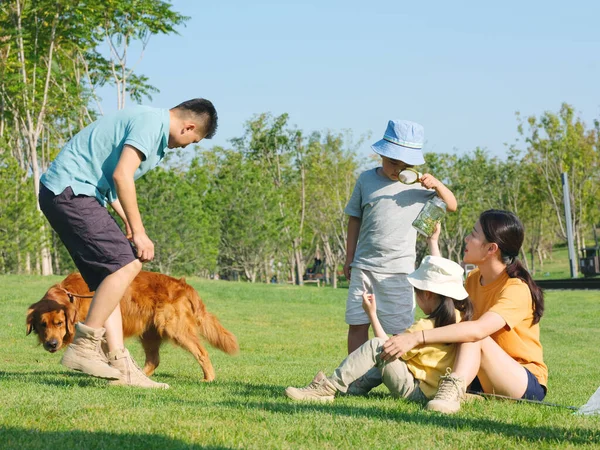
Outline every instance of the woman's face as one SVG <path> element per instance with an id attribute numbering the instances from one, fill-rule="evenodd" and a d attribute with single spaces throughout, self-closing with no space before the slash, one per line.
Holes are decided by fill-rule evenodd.
<path id="1" fill-rule="evenodd" d="M 476 265 L 482 262 L 489 253 L 489 244 L 486 240 L 479 221 L 477 221 L 470 234 L 467 235 L 464 240 L 466 245 L 465 246 L 463 261 L 466 264 L 474 264 Z"/>

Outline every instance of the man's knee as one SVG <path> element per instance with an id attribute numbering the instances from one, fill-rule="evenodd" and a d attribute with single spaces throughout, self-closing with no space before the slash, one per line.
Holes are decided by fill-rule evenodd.
<path id="1" fill-rule="evenodd" d="M 139 259 L 135 259 L 135 260 L 128 264 L 122 267 L 118 272 L 122 274 L 127 276 L 132 279 L 134 278 L 141 272 L 142 268 L 142 264 L 140 260 Z"/>

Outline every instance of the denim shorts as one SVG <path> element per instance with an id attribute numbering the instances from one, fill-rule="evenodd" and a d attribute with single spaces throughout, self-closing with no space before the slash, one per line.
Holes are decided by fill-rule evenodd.
<path id="1" fill-rule="evenodd" d="M 104 206 L 101 205 L 95 197 L 74 194 L 71 188 L 67 187 L 62 193 L 56 195 L 40 182 L 39 204 L 42 211 L 68 251 L 90 290 L 94 291 L 106 277 L 128 264 L 137 259 L 131 244 L 127 239 L 117 223 Z"/>
<path id="2" fill-rule="evenodd" d="M 525 369 L 527 374 L 528 380 L 527 388 L 524 394 L 521 398 L 523 399 L 530 400 L 542 401 L 545 397 L 547 392 L 547 388 L 539 383 L 536 377 L 526 368 Z M 475 378 L 469 387 L 467 391 L 474 393 L 484 393 L 483 389 L 479 380 L 476 376 Z"/>

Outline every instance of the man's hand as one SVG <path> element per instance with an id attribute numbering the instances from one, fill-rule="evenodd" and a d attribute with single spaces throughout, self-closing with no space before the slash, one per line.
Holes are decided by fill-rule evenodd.
<path id="1" fill-rule="evenodd" d="M 154 244 L 145 233 L 137 233 L 133 235 L 132 241 L 136 247 L 138 259 L 142 262 L 146 262 L 154 260 Z"/>
<path id="2" fill-rule="evenodd" d="M 381 359 L 388 362 L 391 361 L 396 360 L 419 344 L 419 337 L 420 333 L 403 333 L 390 337 L 383 345 L 383 350 L 380 355 Z"/>

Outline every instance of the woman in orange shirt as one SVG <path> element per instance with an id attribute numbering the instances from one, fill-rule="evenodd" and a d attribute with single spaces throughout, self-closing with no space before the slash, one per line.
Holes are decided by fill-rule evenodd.
<path id="1" fill-rule="evenodd" d="M 498 394 L 518 399 L 544 400 L 547 390 L 548 370 L 543 361 L 543 354 L 540 338 L 539 322 L 544 310 L 543 293 L 517 258 L 524 238 L 523 226 L 517 216 L 508 211 L 488 210 L 481 214 L 471 233 L 465 239 L 464 262 L 478 267 L 469 274 L 465 287 L 474 305 L 474 320 L 428 330 L 421 334 L 399 334 L 385 342 L 381 358 L 388 361 L 395 359 L 418 345 L 436 343 L 461 343 L 455 362 L 453 370 L 441 379 L 438 394 L 427 404 L 427 409 L 448 413 L 457 412 L 465 396 L 467 386 L 471 385 L 471 390 Z"/>

